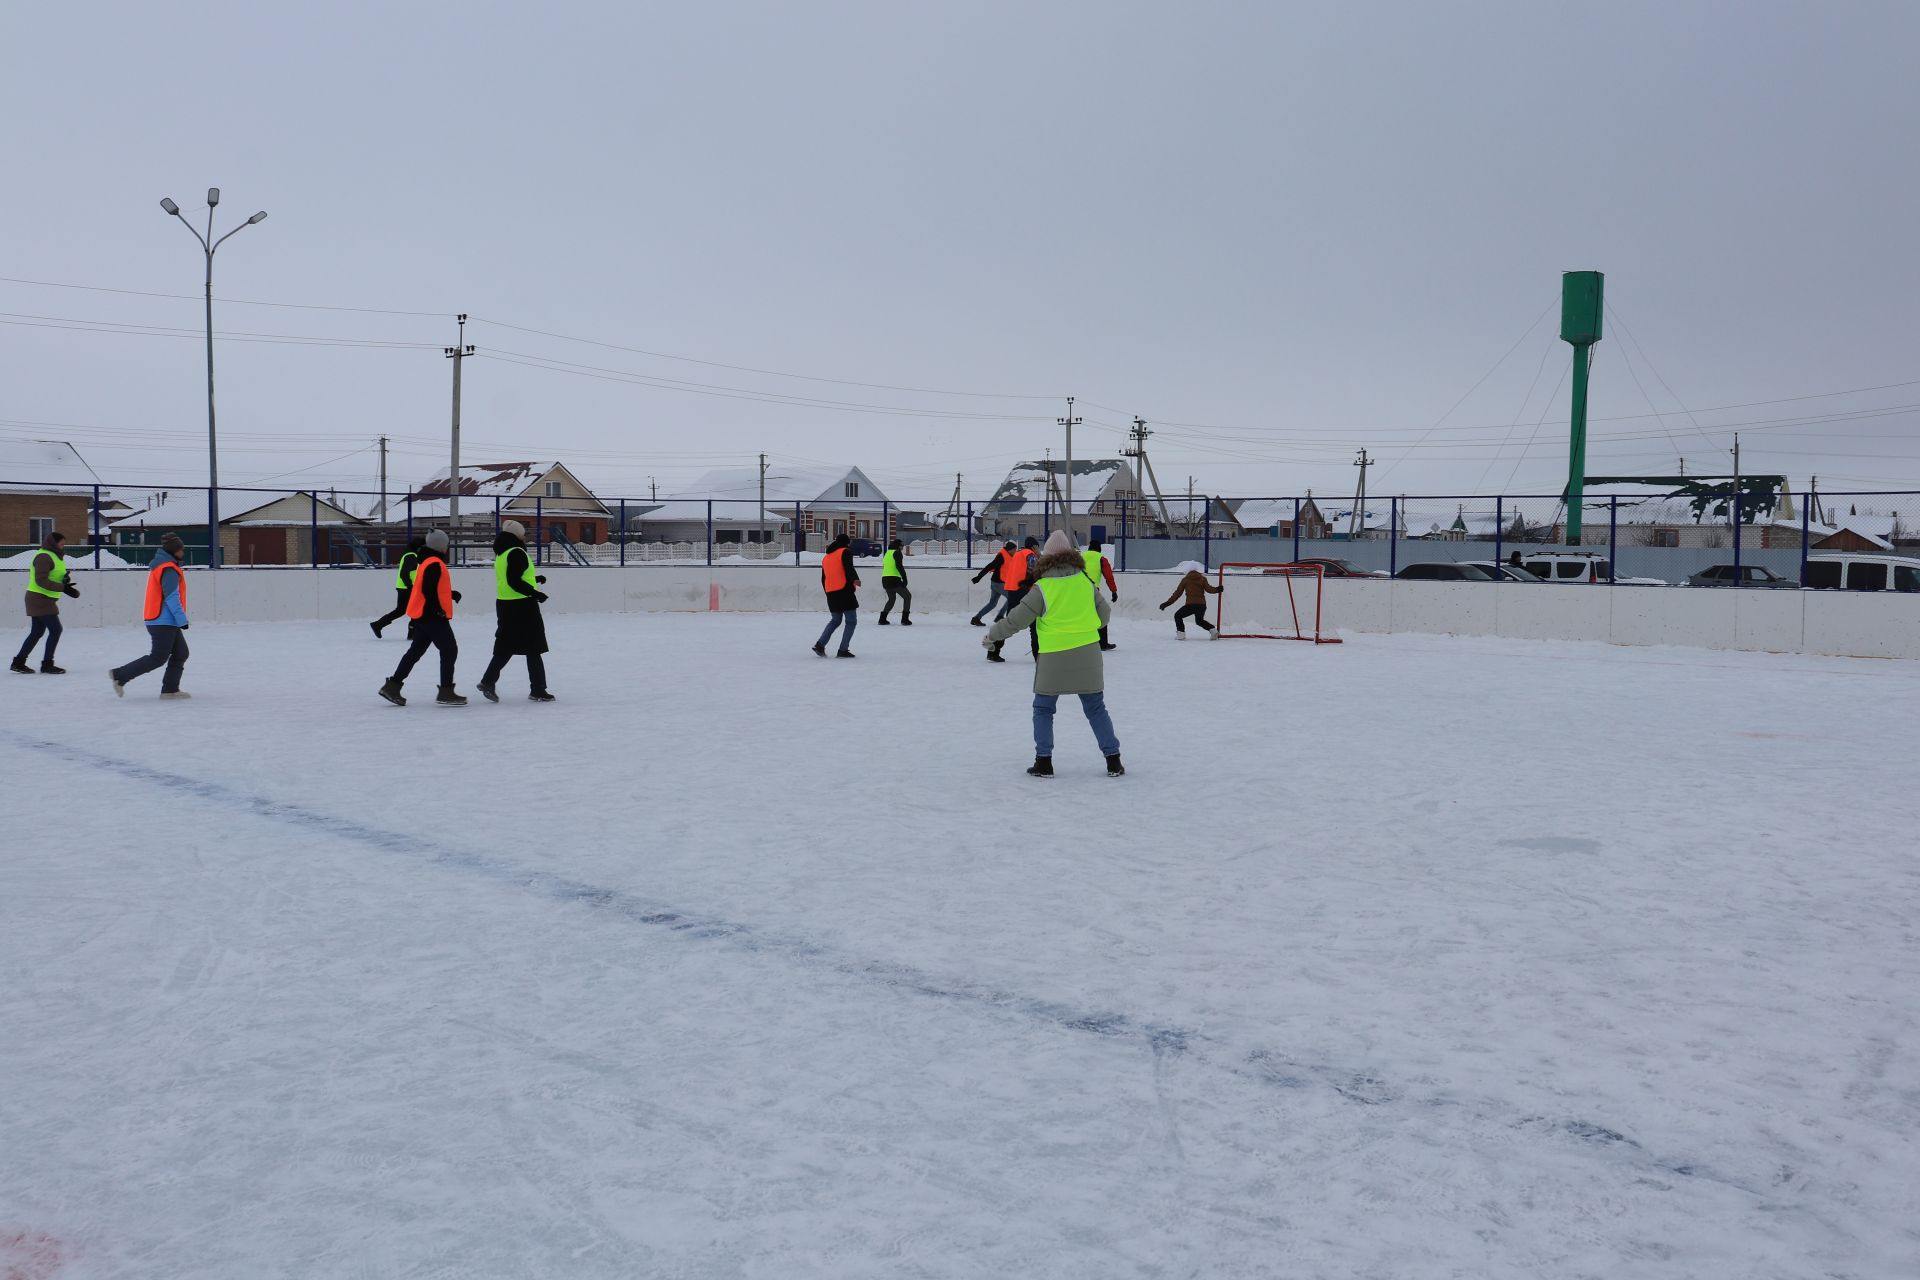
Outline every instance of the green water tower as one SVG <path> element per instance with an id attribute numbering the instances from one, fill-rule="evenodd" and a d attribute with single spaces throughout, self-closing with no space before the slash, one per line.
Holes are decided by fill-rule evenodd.
<path id="1" fill-rule="evenodd" d="M 1572 547 L 1580 544 L 1582 533 L 1590 347 L 1602 338 L 1604 275 L 1597 271 L 1563 272 L 1561 339 L 1573 346 L 1573 375 L 1568 486 L 1566 492 L 1567 518 L 1566 543 Z"/>

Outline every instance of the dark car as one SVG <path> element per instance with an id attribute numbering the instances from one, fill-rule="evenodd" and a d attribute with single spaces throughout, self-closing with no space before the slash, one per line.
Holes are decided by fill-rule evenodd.
<path id="1" fill-rule="evenodd" d="M 1781 577 L 1763 566 L 1722 564 L 1715 565 L 1691 575 L 1687 580 L 1688 585 L 1720 587 L 1798 588 L 1800 584 L 1794 580 Z"/>
<path id="2" fill-rule="evenodd" d="M 1537 584 L 1544 583 L 1545 579 L 1523 567 L 1506 563 L 1486 561 L 1466 562 L 1485 571 L 1497 580 L 1532 583 Z"/>
<path id="3" fill-rule="evenodd" d="M 875 557 L 881 555 L 884 550 L 883 544 L 870 539 L 854 538 L 849 540 L 852 555 L 859 557 Z"/>
<path id="4" fill-rule="evenodd" d="M 1320 567 L 1323 572 L 1322 576 L 1328 578 L 1381 578 L 1390 576 L 1380 571 L 1364 569 L 1347 560 L 1327 557 L 1308 557 L 1293 563 L 1303 567 Z"/>
<path id="5" fill-rule="evenodd" d="M 1397 579 L 1439 581 L 1472 581 L 1489 582 L 1499 580 L 1490 571 L 1473 564 L 1458 562 L 1430 562 L 1408 565 L 1394 575 Z"/>

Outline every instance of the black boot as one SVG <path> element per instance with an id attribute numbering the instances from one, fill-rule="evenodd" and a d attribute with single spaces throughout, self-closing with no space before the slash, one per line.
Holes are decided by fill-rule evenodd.
<path id="1" fill-rule="evenodd" d="M 24 658 L 16 657 L 8 668 L 12 672 L 22 674 L 34 674 L 33 669 Z"/>
<path id="2" fill-rule="evenodd" d="M 826 657 L 827 653 L 824 642 L 821 642 L 812 647 L 812 650 L 817 656 Z"/>
<path id="3" fill-rule="evenodd" d="M 909 617 L 903 616 L 900 626 L 911 626 L 912 623 Z"/>
<path id="4" fill-rule="evenodd" d="M 878 625 L 883 626 L 890 625 L 889 620 L 884 616 L 878 619 Z"/>
<path id="5" fill-rule="evenodd" d="M 836 658 L 854 658 L 857 656 L 849 649 L 842 648 L 836 652 Z"/>
<path id="6" fill-rule="evenodd" d="M 465 706 L 468 702 L 468 698 L 458 694 L 453 685 L 444 685 L 439 687 L 435 700 L 437 705 L 458 706 Z"/>
<path id="7" fill-rule="evenodd" d="M 483 682 L 476 686 L 477 691 L 488 701 L 496 704 L 499 700 L 495 686 L 491 683 Z"/>
<path id="8" fill-rule="evenodd" d="M 987 660 L 990 662 L 1002 663 L 1006 661 L 1001 654 L 999 646 L 994 646 L 988 649 Z"/>
<path id="9" fill-rule="evenodd" d="M 1049 778 L 1055 776 L 1050 756 L 1037 756 L 1033 764 L 1026 771 L 1028 775 L 1041 778 Z"/>
<path id="10" fill-rule="evenodd" d="M 531 691 L 528 696 L 530 701 L 541 703 L 548 703 L 556 701 L 555 696 L 545 690 L 538 690 L 536 691 Z"/>
<path id="11" fill-rule="evenodd" d="M 372 632 L 376 639 L 382 638 L 382 625 L 376 621 L 368 624 Z"/>
<path id="12" fill-rule="evenodd" d="M 58 666 L 50 659 L 44 659 L 41 664 L 39 670 L 43 674 L 66 674 L 66 670 Z"/>
<path id="13" fill-rule="evenodd" d="M 1118 753 L 1106 756 L 1107 770 L 1108 776 L 1113 777 L 1123 776 L 1125 772 L 1120 756 Z"/>
<path id="14" fill-rule="evenodd" d="M 402 686 L 399 680 L 390 678 L 379 689 L 379 696 L 393 704 L 402 707 L 406 706 L 406 701 L 401 691 Z"/>

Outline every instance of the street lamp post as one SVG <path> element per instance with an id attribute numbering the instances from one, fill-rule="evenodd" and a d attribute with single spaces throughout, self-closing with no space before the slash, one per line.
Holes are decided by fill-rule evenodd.
<path id="1" fill-rule="evenodd" d="M 219 246 L 245 226 L 257 224 L 267 217 L 266 211 L 259 211 L 218 239 L 213 239 L 213 211 L 220 199 L 219 188 L 210 188 L 207 194 L 208 216 L 207 229 L 204 235 L 185 219 L 178 205 L 171 198 L 163 198 L 160 205 L 170 215 L 178 218 L 202 246 L 205 259 L 205 301 L 209 467 L 207 549 L 209 569 L 219 566 L 217 442 L 215 413 L 212 300 L 212 270 L 214 254 Z"/>

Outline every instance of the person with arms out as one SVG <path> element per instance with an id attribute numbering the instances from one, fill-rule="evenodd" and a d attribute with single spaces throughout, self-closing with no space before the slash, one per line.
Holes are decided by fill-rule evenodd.
<path id="1" fill-rule="evenodd" d="M 1080 553 L 1074 549 L 1064 530 L 1053 532 L 1037 562 L 1035 587 L 983 637 L 983 644 L 1002 643 L 1023 628 L 1034 627 L 1040 639 L 1034 680 L 1033 721 L 1036 760 L 1026 772 L 1035 777 L 1052 777 L 1053 730 L 1058 698 L 1066 693 L 1078 695 L 1111 777 L 1124 775 L 1119 744 L 1104 699 L 1103 659 L 1097 635 L 1110 616 L 1110 606 L 1095 586 Z"/>
<path id="2" fill-rule="evenodd" d="M 468 700 L 454 689 L 454 673 L 458 650 L 451 622 L 455 605 L 463 596 L 452 588 L 446 557 L 451 542 L 444 531 L 436 529 L 426 534 L 425 545 L 415 571 L 408 603 L 410 645 L 392 676 L 379 688 L 379 696 L 397 706 L 407 705 L 401 689 L 406 678 L 429 647 L 438 649 L 440 682 L 435 702 L 440 705 L 465 706 Z"/>
<path id="3" fill-rule="evenodd" d="M 530 687 L 529 700 L 537 702 L 555 701 L 548 689 L 542 655 L 548 650 L 540 606 L 549 598 L 539 587 L 546 582 L 544 576 L 534 575 L 525 544 L 526 529 L 519 521 L 506 520 L 494 540 L 496 591 L 496 632 L 492 656 L 477 689 L 490 702 L 498 702 L 496 682 L 513 655 L 526 657 Z"/>
<path id="4" fill-rule="evenodd" d="M 971 626 L 986 626 L 982 619 L 1005 598 L 1000 575 L 1007 557 L 1015 551 L 1017 545 L 1009 540 L 982 569 L 975 573 L 971 581 L 977 585 L 983 578 L 988 580 L 990 587 L 989 601 L 971 618 Z"/>
<path id="5" fill-rule="evenodd" d="M 124 696 L 125 685 L 140 675 L 165 666 L 160 697 L 166 700 L 187 700 L 191 695 L 179 688 L 183 668 L 190 654 L 183 632 L 190 627 L 186 611 L 187 597 L 182 560 L 186 547 L 177 533 L 168 532 L 149 565 L 145 594 L 144 615 L 151 646 L 148 655 L 109 672 L 115 696 Z"/>
<path id="6" fill-rule="evenodd" d="M 1089 575 L 1096 580 L 1096 587 L 1103 579 L 1112 603 L 1117 603 L 1117 586 L 1110 560 L 1103 551 L 1103 539 L 1094 538 L 1082 553 Z M 1103 625 L 1100 631 L 1099 641 L 1102 651 L 1111 651 L 1118 647 L 1109 641 L 1108 627 Z"/>
<path id="7" fill-rule="evenodd" d="M 25 609 L 29 622 L 29 634 L 10 666 L 12 673 L 33 674 L 28 659 L 35 646 L 45 636 L 45 645 L 39 669 L 42 674 L 65 674 L 65 669 L 55 665 L 55 652 L 63 630 L 58 603 L 61 597 L 77 598 L 80 594 L 71 581 L 64 556 L 64 536 L 56 531 L 48 534 L 31 558 L 26 584 Z"/>
<path id="8" fill-rule="evenodd" d="M 827 656 L 826 645 L 837 629 L 844 626 L 836 656 L 842 658 L 855 658 L 850 648 L 851 637 L 857 624 L 857 589 L 861 583 L 852 562 L 852 552 L 847 534 L 840 534 L 833 539 L 823 557 L 821 571 L 821 580 L 831 618 L 812 650 L 820 657 Z"/>
<path id="9" fill-rule="evenodd" d="M 1005 619 L 1021 601 L 1034 584 L 1039 542 L 1035 537 L 1027 537 L 1023 548 L 1009 553 L 1000 575 L 1005 600 L 995 622 Z M 1005 661 L 1000 643 L 988 644 L 987 661 L 996 663 Z M 1037 632 L 1030 628 L 1030 639 L 1032 651 L 1037 662 L 1039 652 Z"/>
<path id="10" fill-rule="evenodd" d="M 393 609 L 385 615 L 369 624 L 375 638 L 380 638 L 385 627 L 405 617 L 414 573 L 416 569 L 421 551 L 425 545 L 425 538 L 417 535 L 410 539 L 399 561 L 395 584 L 396 590 L 396 600 Z"/>
<path id="11" fill-rule="evenodd" d="M 1173 615 L 1178 639 L 1185 639 L 1184 619 L 1191 616 L 1198 626 L 1212 638 L 1218 638 L 1213 625 L 1206 620 L 1206 594 L 1220 594 L 1221 588 L 1208 583 L 1202 567 L 1196 562 L 1188 561 L 1182 566 L 1188 570 L 1176 585 L 1173 592 L 1158 608 L 1163 611 L 1184 594 L 1186 603 Z"/>
<path id="12" fill-rule="evenodd" d="M 898 538 L 891 540 L 883 559 L 882 580 L 886 595 L 886 601 L 880 612 L 878 623 L 883 626 L 889 625 L 889 614 L 897 598 L 902 608 L 901 626 L 910 626 L 912 597 L 903 563 L 903 546 Z"/>

